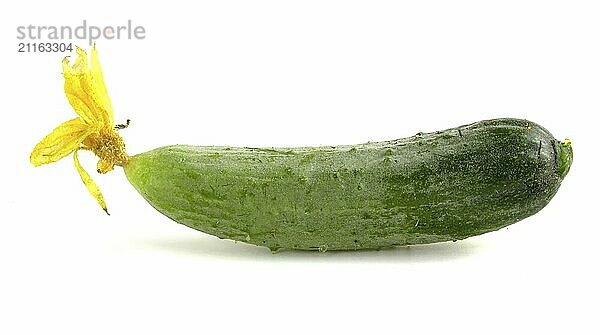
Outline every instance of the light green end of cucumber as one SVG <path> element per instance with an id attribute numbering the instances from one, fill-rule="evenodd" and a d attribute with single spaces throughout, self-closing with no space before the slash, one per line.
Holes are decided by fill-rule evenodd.
<path id="1" fill-rule="evenodd" d="M 557 153 L 557 163 L 559 175 L 563 178 L 567 175 L 569 171 L 573 161 L 573 150 L 571 145 L 571 141 L 569 139 L 565 139 L 565 142 L 557 141 L 557 147 L 556 145 Z"/>

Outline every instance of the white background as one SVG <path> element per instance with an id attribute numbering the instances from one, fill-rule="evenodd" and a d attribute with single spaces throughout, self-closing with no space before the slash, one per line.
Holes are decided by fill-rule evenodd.
<path id="1" fill-rule="evenodd" d="M 272 333 L 289 334 L 404 333 L 598 333 L 598 182 L 597 117 L 600 107 L 600 9 L 597 1 L 224 1 L 199 1 L 193 6 L 175 1 L 131 4 L 125 1 L 79 2 L 25 1 L 12 4 L 0 14 L 2 148 L 0 238 L 0 334 Z M 495 117 L 522 117 L 542 124 L 558 138 L 572 138 L 575 155 L 573 167 L 553 201 L 537 215 L 500 231 L 458 242 L 378 251 L 329 253 L 286 252 L 273 255 L 266 249 L 220 240 L 172 222 L 151 208 L 128 183 L 120 169 L 103 176 L 92 174 L 104 193 L 112 216 L 105 216 L 83 187 L 70 158 L 35 169 L 28 161 L 31 148 L 56 125 L 75 116 L 63 93 L 60 61 L 65 54 L 17 53 L 17 25 L 80 25 L 83 19 L 94 25 L 144 25 L 147 39 L 97 42 L 117 122 L 132 119 L 131 127 L 123 132 L 130 155 L 168 144 L 255 146 L 292 146 L 349 144 L 398 138 Z M 93 173 L 96 159 L 83 153 L 83 164 Z"/>

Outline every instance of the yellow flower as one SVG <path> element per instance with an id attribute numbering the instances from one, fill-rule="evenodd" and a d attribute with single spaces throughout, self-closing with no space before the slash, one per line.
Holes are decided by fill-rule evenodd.
<path id="1" fill-rule="evenodd" d="M 98 173 L 105 173 L 112 170 L 115 165 L 123 166 L 128 160 L 123 140 L 115 130 L 123 126 L 115 126 L 112 107 L 105 85 L 95 44 L 92 49 L 89 65 L 86 52 L 78 47 L 76 51 L 78 56 L 73 65 L 69 65 L 69 58 L 65 57 L 62 62 L 63 73 L 65 80 L 64 88 L 68 101 L 79 116 L 61 124 L 35 146 L 29 159 L 33 165 L 38 166 L 54 162 L 73 153 L 75 167 L 89 192 L 108 215 L 106 203 L 98 187 L 78 161 L 78 150 L 89 150 L 99 157 L 97 168 Z"/>

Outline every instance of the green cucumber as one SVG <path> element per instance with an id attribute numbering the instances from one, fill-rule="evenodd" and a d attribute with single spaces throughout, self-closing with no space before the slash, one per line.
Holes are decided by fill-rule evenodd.
<path id="1" fill-rule="evenodd" d="M 544 128 L 530 121 L 515 119 L 495 119 L 404 139 L 348 146 L 297 148 L 243 148 L 225 147 L 167 146 L 131 157 L 123 168 L 129 181 L 152 206 L 174 221 L 215 236 L 267 247 L 274 251 L 283 249 L 332 250 L 378 249 L 387 247 L 430 243 L 462 239 L 500 229 L 535 214 L 551 200 L 571 167 L 573 153 L 569 141 L 559 142 Z"/>

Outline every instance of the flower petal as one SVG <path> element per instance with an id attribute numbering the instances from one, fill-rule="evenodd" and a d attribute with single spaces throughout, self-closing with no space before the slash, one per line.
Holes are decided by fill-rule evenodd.
<path id="1" fill-rule="evenodd" d="M 104 198 L 99 188 L 89 175 L 83 168 L 80 163 L 78 159 L 78 150 L 75 150 L 73 155 L 74 159 L 74 163 L 77 170 L 79 174 L 89 193 L 95 198 L 98 203 L 107 214 L 109 214 Z"/>
<path id="2" fill-rule="evenodd" d="M 91 52 L 90 71 L 93 84 L 96 89 L 96 93 L 101 103 L 104 108 L 104 112 L 102 116 L 104 119 L 106 125 L 114 126 L 114 117 L 111 103 L 104 81 L 103 74 L 100 63 L 95 43 Z"/>
<path id="3" fill-rule="evenodd" d="M 82 87 L 81 82 L 85 80 L 86 74 L 85 72 L 81 70 L 81 55 L 75 62 L 74 66 L 69 65 L 69 57 L 65 57 L 62 62 L 63 75 L 65 79 L 64 88 L 67 98 L 69 102 L 75 111 L 87 124 L 94 124 L 94 114 L 92 110 L 94 107 L 87 94 Z"/>
<path id="4" fill-rule="evenodd" d="M 96 55 L 93 64 L 95 75 L 92 72 L 88 65 L 87 55 L 83 49 L 78 47 L 76 49 L 78 56 L 72 67 L 69 63 L 69 59 L 65 58 L 62 63 L 63 73 L 65 80 L 64 89 L 69 102 L 77 114 L 88 124 L 101 125 L 99 124 L 112 126 L 112 108 L 104 85 L 102 73 Z"/>
<path id="5" fill-rule="evenodd" d="M 86 137 L 93 132 L 95 128 L 87 124 L 80 118 L 76 118 L 65 122 L 58 126 L 35 146 L 30 156 L 30 160 L 33 165 L 37 166 L 54 162 L 66 156 L 78 148 Z"/>

